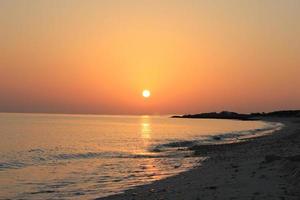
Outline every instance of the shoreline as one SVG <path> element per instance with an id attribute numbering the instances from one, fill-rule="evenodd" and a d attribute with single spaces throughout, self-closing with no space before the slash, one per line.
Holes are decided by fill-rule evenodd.
<path id="1" fill-rule="evenodd" d="M 201 165 L 192 169 L 171 177 L 164 179 L 145 185 L 138 186 L 128 190 L 123 193 L 100 198 L 96 200 L 143 199 L 195 199 L 264 199 L 300 199 L 300 192 L 296 190 L 300 187 L 300 118 L 261 118 L 261 120 L 268 122 L 279 122 L 285 125 L 282 129 L 270 134 L 250 139 L 245 142 L 239 143 L 210 146 L 195 146 L 191 148 L 197 156 L 208 157 Z"/>

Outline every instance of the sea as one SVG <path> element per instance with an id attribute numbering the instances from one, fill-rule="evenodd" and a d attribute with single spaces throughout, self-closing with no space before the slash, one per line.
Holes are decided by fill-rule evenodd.
<path id="1" fill-rule="evenodd" d="M 282 124 L 259 121 L 248 121 L 205 119 L 186 119 L 170 118 L 170 116 L 125 116 L 91 115 L 45 114 L 0 113 L 0 199 L 26 199 L 30 200 L 47 199 L 93 199 L 120 193 L 128 189 L 172 176 L 201 165 L 202 161 L 208 158 L 195 156 L 188 148 L 194 145 L 238 142 L 248 138 L 270 133 L 279 128 Z"/>

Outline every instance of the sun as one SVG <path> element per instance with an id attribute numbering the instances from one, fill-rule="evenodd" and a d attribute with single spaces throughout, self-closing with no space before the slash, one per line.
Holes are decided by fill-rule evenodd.
<path id="1" fill-rule="evenodd" d="M 151 92 L 150 91 L 145 89 L 144 91 L 143 89 L 142 96 L 145 98 L 149 98 L 151 96 Z"/>

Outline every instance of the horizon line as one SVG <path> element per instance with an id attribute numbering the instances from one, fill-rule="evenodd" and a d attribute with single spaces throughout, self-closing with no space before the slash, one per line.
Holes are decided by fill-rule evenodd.
<path id="1" fill-rule="evenodd" d="M 217 113 L 225 111 L 226 112 L 233 112 L 241 114 L 261 113 L 265 113 L 283 111 L 296 111 L 300 110 L 300 108 L 298 109 L 282 109 L 274 110 L 266 112 L 266 111 L 246 112 L 239 112 L 227 110 L 214 111 L 204 112 L 184 113 L 177 113 L 157 114 L 148 114 L 144 113 L 138 114 L 125 114 L 105 113 L 81 113 L 57 112 L 25 112 L 5 111 L 0 111 L 0 114 L 39 114 L 58 115 L 96 115 L 115 116 L 168 116 L 183 115 L 198 114 L 207 113 L 211 113 L 215 112 Z"/>

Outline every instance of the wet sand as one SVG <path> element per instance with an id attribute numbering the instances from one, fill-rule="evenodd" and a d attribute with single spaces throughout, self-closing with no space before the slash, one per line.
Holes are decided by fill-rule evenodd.
<path id="1" fill-rule="evenodd" d="M 148 185 L 141 186 L 128 190 L 123 193 L 99 199 L 104 200 L 122 200 L 126 199 L 133 200 L 145 199 L 154 200 L 209 200 L 213 199 L 232 200 L 238 199 L 245 200 L 254 200 L 261 199 L 272 200 L 276 199 L 285 200 L 300 200 L 300 118 L 278 119 L 263 119 L 263 120 L 280 122 L 286 125 L 284 128 L 269 135 L 249 140 L 243 143 L 229 144 L 218 146 L 194 146 L 195 155 L 208 157 L 199 167 L 172 177 L 152 183 Z"/>

